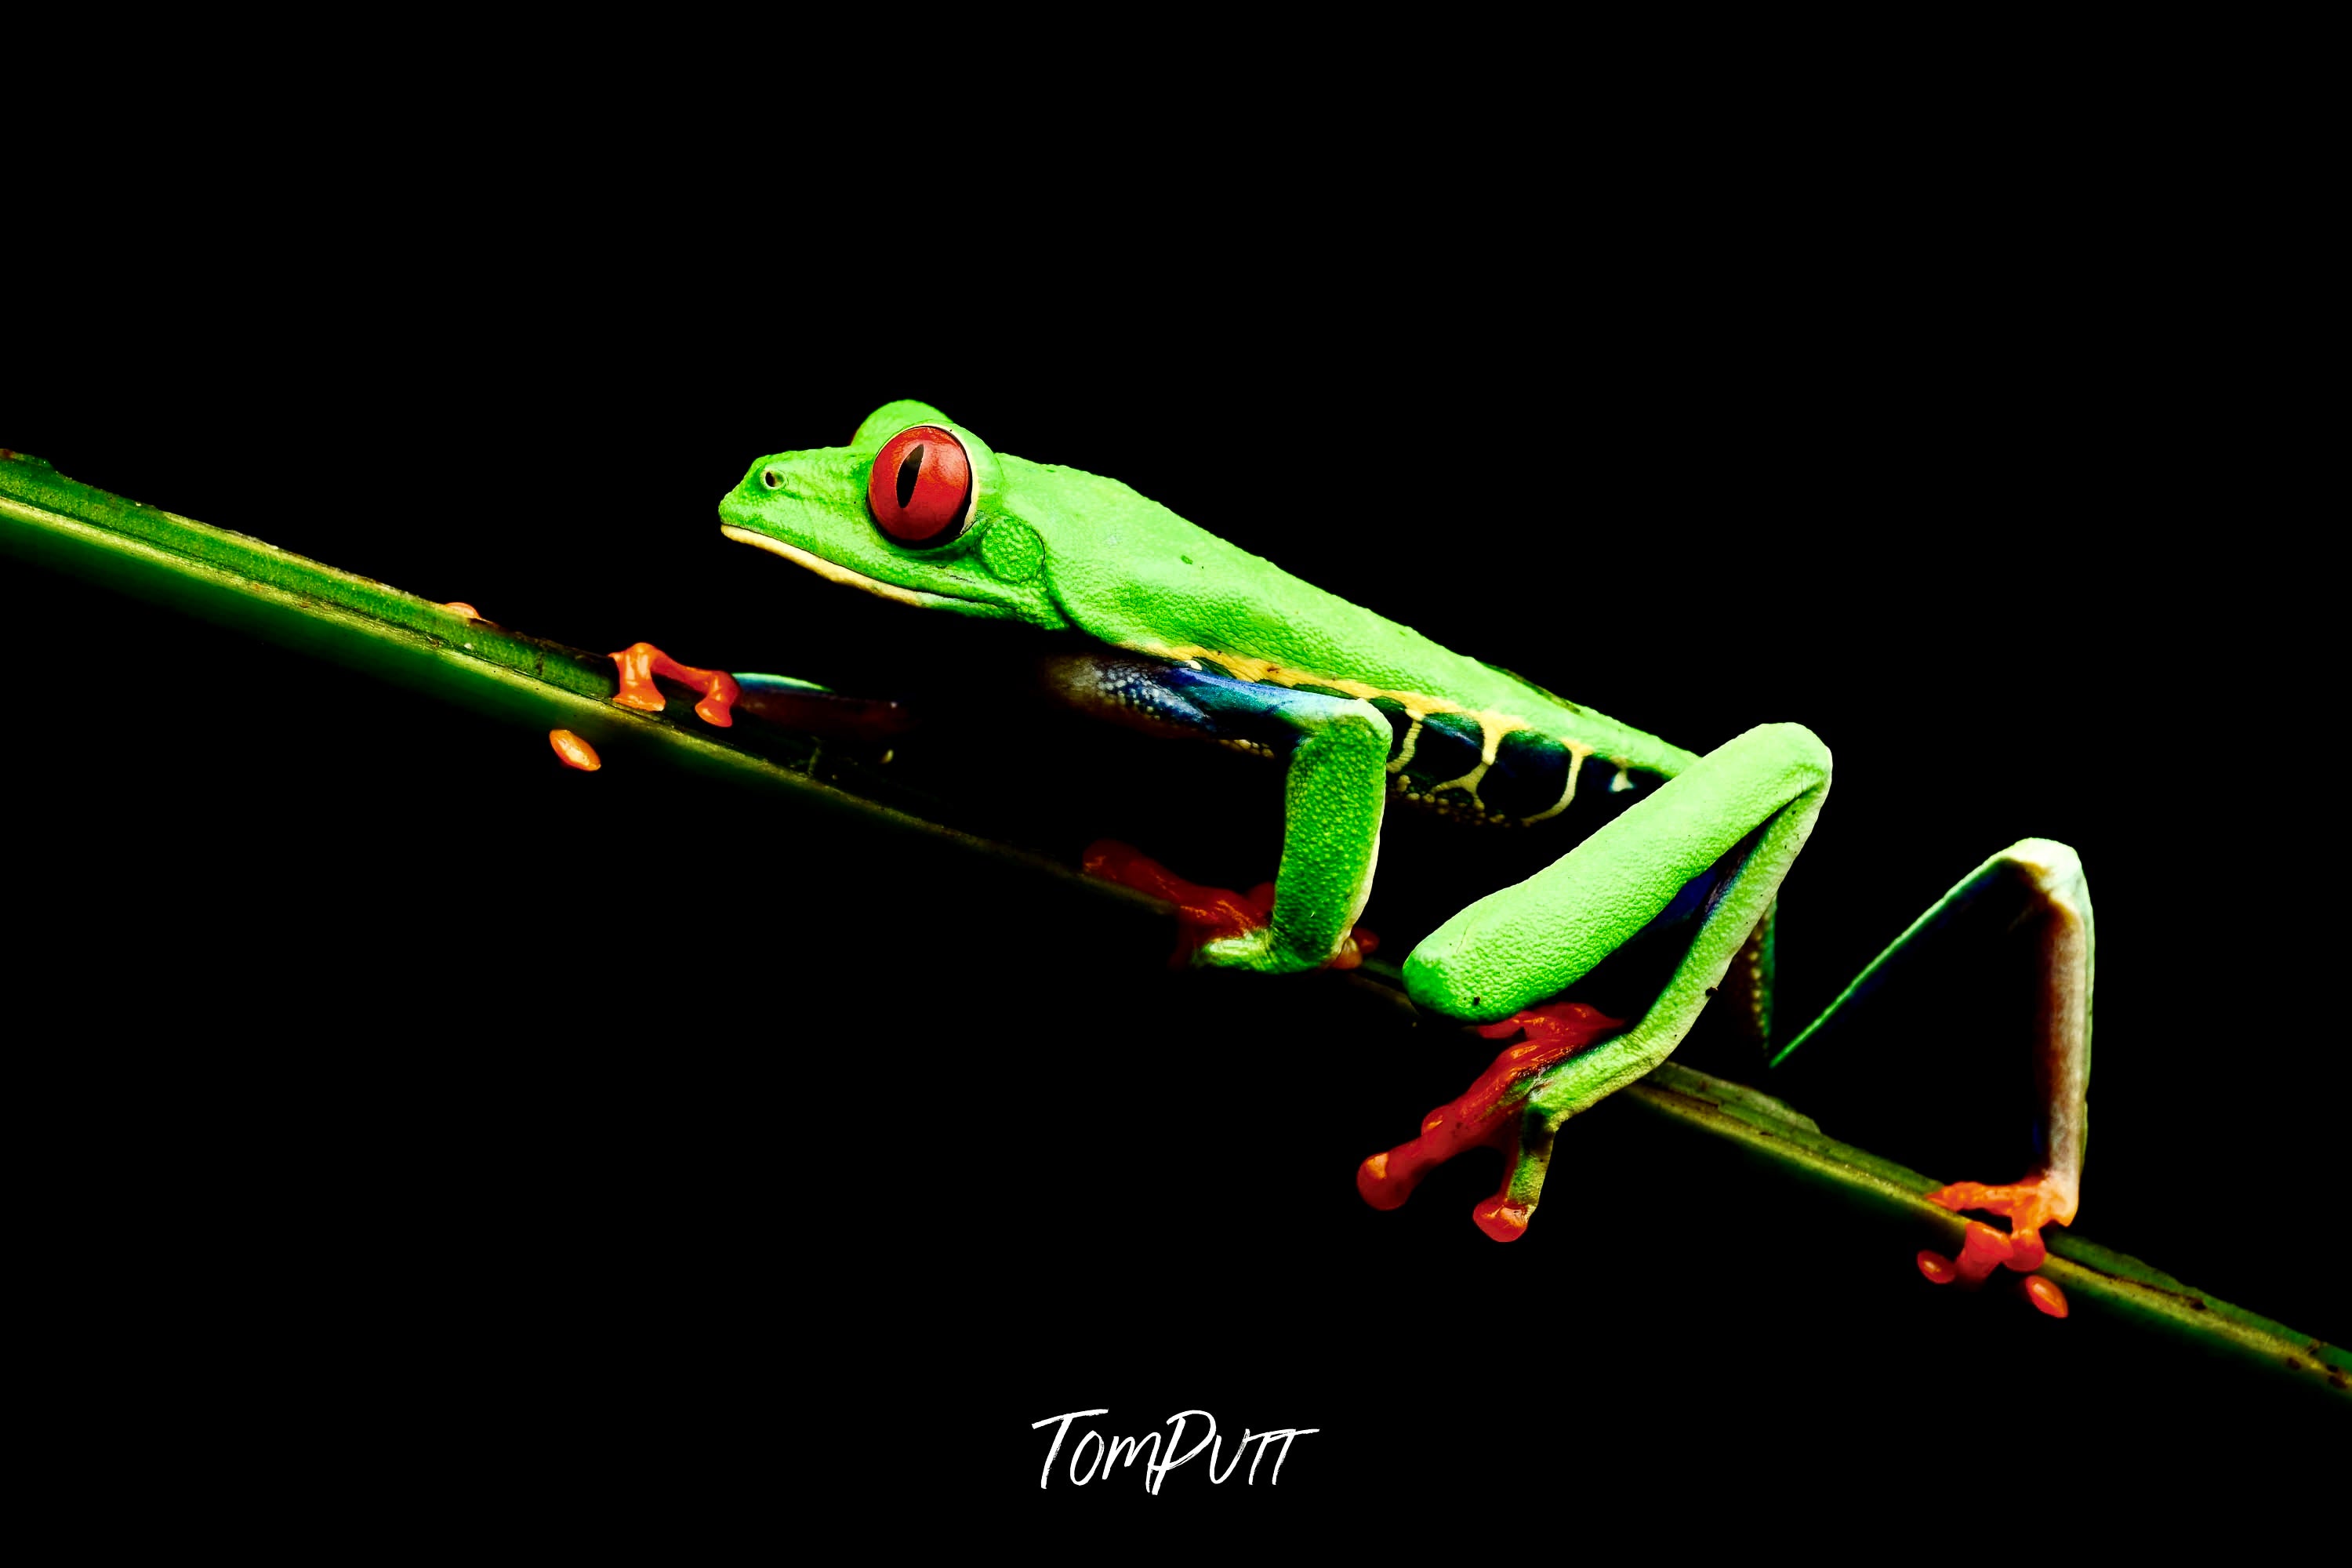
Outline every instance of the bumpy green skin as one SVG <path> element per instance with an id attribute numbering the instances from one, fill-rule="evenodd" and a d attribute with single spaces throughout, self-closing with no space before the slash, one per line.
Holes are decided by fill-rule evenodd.
<path id="1" fill-rule="evenodd" d="M 780 453 L 758 459 L 719 507 L 722 522 L 780 540 L 881 583 L 946 599 L 933 607 L 1055 629 L 1075 628 L 1111 646 L 1149 653 L 1192 645 L 1384 688 L 1440 695 L 1470 708 L 1522 712 L 1549 731 L 1667 776 L 1696 761 L 1689 752 L 1559 699 L 1305 582 L 1202 530 L 1114 479 L 1000 454 L 930 405 L 907 401 L 888 405 L 864 422 L 848 447 Z M 949 428 L 966 445 L 979 489 L 974 523 L 956 542 L 933 551 L 910 551 L 880 533 L 866 508 L 866 472 L 878 448 L 900 430 L 920 423 Z M 762 483 L 771 469 L 783 479 L 775 490 Z"/>
<path id="2" fill-rule="evenodd" d="M 1327 962 L 1361 914 L 1370 886 L 1386 792 L 1385 763 L 1391 736 L 1387 721 L 1366 701 L 1335 702 L 1293 753 L 1286 784 L 1286 837 L 1276 883 L 1278 900 L 1267 926 L 1250 935 L 1207 944 L 1202 961 L 1277 971 L 1309 969 Z"/>
<path id="3" fill-rule="evenodd" d="M 1504 1190 L 1511 1204 L 1532 1215 L 1543 1185 L 1555 1134 L 1563 1121 L 1651 1073 L 1685 1037 L 1764 917 L 1816 821 L 1830 784 L 1830 753 L 1810 731 L 1793 723 L 1759 726 L 1729 742 L 1527 882 L 1478 901 L 1426 938 L 1403 965 L 1408 989 L 1419 1003 L 1474 1018 L 1503 1017 L 1570 985 L 1653 919 L 1688 879 L 1708 868 L 1761 822 L 1763 829 L 1658 996 L 1629 1031 L 1555 1065 L 1535 1082 L 1522 1106 L 1518 1142 Z"/>
<path id="4" fill-rule="evenodd" d="M 1728 850 L 1752 825 L 1762 825 L 1758 841 L 1693 941 L 1669 982 L 1633 1028 L 1560 1064 L 1542 1079 L 1529 1099 L 1528 1112 L 1549 1129 L 1645 1075 L 1667 1057 L 1695 1022 L 1746 941 L 1764 918 L 1813 827 L 1831 785 L 1831 757 L 1825 746 L 1801 725 L 1759 725 L 1709 753 L 1700 765 L 1609 826 L 1619 829 L 1647 808 L 1653 820 L 1636 826 L 1627 846 L 1603 845 L 1601 859 L 1620 858 L 1632 883 L 1651 888 L 1709 843 Z M 1530 902 L 1555 907 L 1562 895 L 1590 897 L 1582 889 L 1555 889 Z M 1569 864 L 1564 859 L 1523 886 L 1538 884 Z M 1585 841 L 1589 846 L 1610 832 L 1606 827 Z"/>
<path id="5" fill-rule="evenodd" d="M 1830 756 L 1820 742 L 1800 725 L 1759 726 L 1710 753 L 1664 789 L 1588 837 L 1570 854 L 1515 888 L 1477 901 L 1433 931 L 1404 963 L 1404 976 L 1412 993 L 1451 1015 L 1484 1021 L 1498 1020 L 1569 987 L 1655 918 L 1681 888 L 1735 846 L 1749 830 L 1809 793 L 1826 794 Z M 1754 859 L 1742 882 L 1754 879 Z"/>
<path id="6" fill-rule="evenodd" d="M 1082 632 L 1114 647 L 1179 660 L 1205 655 L 1239 673 L 1328 697 L 1285 704 L 1284 716 L 1302 735 L 1289 763 L 1284 852 L 1267 929 L 1203 948 L 1202 961 L 1276 971 L 1311 968 L 1331 957 L 1368 896 L 1388 786 L 1391 728 L 1366 695 L 1409 692 L 1542 732 L 1670 782 L 1534 879 L 1481 900 L 1430 937 L 1403 965 L 1408 988 L 1418 1003 L 1463 1019 L 1498 1020 L 1562 990 L 1662 911 L 1681 888 L 1760 826 L 1769 824 L 1657 1005 L 1629 1034 L 1561 1065 L 1530 1100 L 1531 1183 L 1558 1119 L 1633 1079 L 1673 1048 L 1769 903 L 1827 792 L 1828 752 L 1797 725 L 1764 726 L 1703 759 L 1550 694 L 1317 588 L 1212 535 L 1113 479 L 998 454 L 929 405 L 904 401 L 876 411 L 846 447 L 775 454 L 757 460 L 719 509 L 730 537 L 772 548 L 827 574 L 930 608 Z M 912 550 L 883 534 L 867 510 L 866 485 L 874 457 L 895 434 L 919 424 L 953 431 L 971 458 L 976 492 L 971 523 L 953 543 Z"/>

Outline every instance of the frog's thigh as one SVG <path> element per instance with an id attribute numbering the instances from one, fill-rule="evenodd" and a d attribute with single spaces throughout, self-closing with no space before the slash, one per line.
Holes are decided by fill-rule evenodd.
<path id="1" fill-rule="evenodd" d="M 1531 879 L 1477 901 L 1432 933 L 1403 964 L 1404 982 L 1417 1003 L 1476 1022 L 1499 1020 L 1570 986 L 1655 918 L 1685 884 L 1755 832 L 1756 839 L 1702 922 L 1685 958 L 1646 1015 L 1627 1034 L 1562 1063 L 1547 1077 L 1531 1102 L 1580 1108 L 1645 1072 L 1677 1044 L 1770 904 L 1817 816 L 1830 782 L 1830 753 L 1801 725 L 1778 724 L 1756 728 L 1718 748 Z"/>

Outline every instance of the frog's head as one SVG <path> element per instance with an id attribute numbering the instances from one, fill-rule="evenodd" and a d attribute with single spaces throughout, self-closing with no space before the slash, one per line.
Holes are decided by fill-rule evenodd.
<path id="1" fill-rule="evenodd" d="M 771 552 L 829 578 L 903 603 L 1059 629 L 1069 624 L 1047 586 L 1044 547 L 1035 530 L 1010 515 L 1003 505 L 1004 467 L 982 441 L 929 405 L 903 400 L 887 405 L 865 419 L 847 447 L 781 453 L 758 458 L 719 507 L 727 537 Z"/>

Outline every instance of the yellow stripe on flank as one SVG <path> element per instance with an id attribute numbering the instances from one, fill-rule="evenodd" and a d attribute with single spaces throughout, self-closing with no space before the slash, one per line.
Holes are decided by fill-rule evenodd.
<path id="1" fill-rule="evenodd" d="M 1582 763 L 1590 752 L 1590 748 L 1578 748 L 1571 746 L 1571 758 L 1563 791 L 1559 799 L 1549 808 L 1523 819 L 1527 824 L 1548 819 L 1564 810 L 1574 799 Z"/>
<path id="2" fill-rule="evenodd" d="M 1135 650 L 1193 666 L 1202 658 L 1213 660 L 1244 680 L 1283 687 L 1316 686 L 1367 700 L 1382 697 L 1401 704 L 1412 721 L 1406 742 L 1389 771 L 1398 773 L 1411 760 L 1422 720 L 1431 713 L 1453 713 L 1475 719 L 1482 729 L 1481 764 L 1462 778 L 1432 787 L 1466 789 L 1475 799 L 1475 784 L 1496 759 L 1501 739 L 1514 730 L 1527 730 L 1545 736 L 1571 753 L 1567 786 L 1559 802 L 1528 822 L 1554 816 L 1571 802 L 1582 763 L 1595 749 L 1515 714 L 1470 708 L 1444 698 L 1382 688 L 1364 682 L 1288 668 L 1262 658 L 1223 652 L 1195 645 L 1139 644 Z"/>
<path id="3" fill-rule="evenodd" d="M 1422 715 L 1413 715 L 1395 758 L 1387 764 L 1390 773 L 1402 773 L 1409 767 L 1418 743 L 1423 722 Z"/>

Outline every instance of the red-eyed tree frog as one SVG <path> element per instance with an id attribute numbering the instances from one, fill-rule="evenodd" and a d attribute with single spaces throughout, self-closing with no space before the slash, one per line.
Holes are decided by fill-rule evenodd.
<path id="1" fill-rule="evenodd" d="M 1542 871 L 1455 912 L 1403 959 L 1402 980 L 1414 1004 L 1507 1043 L 1471 1089 L 1423 1119 L 1418 1137 L 1363 1162 L 1358 1186 L 1375 1207 L 1397 1207 L 1427 1169 L 1466 1146 L 1501 1146 L 1507 1178 L 1473 1216 L 1496 1240 L 1525 1233 L 1559 1127 L 1662 1062 L 1719 989 L 1759 1040 L 1770 1028 L 1775 900 L 1829 793 L 1831 753 L 1800 724 L 1764 724 L 1698 755 L 1587 709 L 1319 589 L 1193 525 L 1114 479 L 1000 454 L 934 407 L 905 400 L 876 410 L 845 446 L 761 457 L 719 504 L 723 534 L 844 584 L 910 606 L 1078 635 L 1085 651 L 1051 655 L 1045 678 L 1055 696 L 1097 717 L 1159 734 L 1207 740 L 1270 758 L 1286 769 L 1284 838 L 1269 905 L 1190 888 L 1132 852 L 1098 852 L 1092 868 L 1214 910 L 1192 963 L 1280 973 L 1353 962 L 1355 925 L 1370 892 L 1389 797 L 1467 822 L 1557 835 L 1561 853 Z M 1921 1271 L 1937 1281 L 2041 1263 L 2040 1228 L 2074 1216 L 2085 1140 L 2094 960 L 2092 906 L 2077 856 L 2063 844 L 2032 838 L 1990 857 L 1894 942 L 1783 1057 L 1964 906 L 1996 905 L 2036 933 L 2044 1002 L 2032 1044 L 2042 1163 L 2013 1184 L 1944 1187 L 1937 1203 L 2008 1216 L 2008 1235 L 1978 1224 L 1961 1259 L 1920 1254 Z M 1672 956 L 1643 1009 L 1622 1021 L 1574 998 L 1579 983 L 1633 943 Z M 2035 1291 L 2037 1305 L 2063 1311 L 2054 1291 Z"/>

